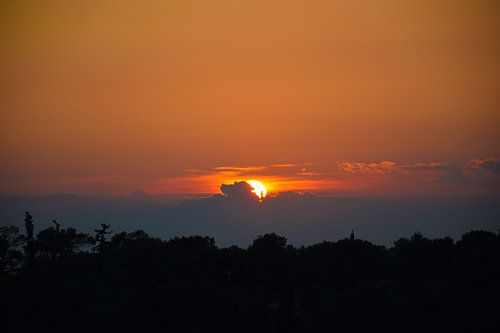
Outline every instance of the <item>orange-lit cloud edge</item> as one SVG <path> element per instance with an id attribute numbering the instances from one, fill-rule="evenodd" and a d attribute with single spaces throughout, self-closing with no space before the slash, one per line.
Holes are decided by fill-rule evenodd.
<path id="1" fill-rule="evenodd" d="M 183 176 L 160 179 L 149 183 L 143 188 L 150 193 L 216 194 L 220 192 L 220 184 L 231 184 L 237 181 L 257 180 L 263 183 L 271 197 L 279 192 L 292 191 L 302 192 L 307 191 L 323 194 L 365 196 L 375 195 L 422 196 L 445 195 L 500 195 L 500 156 L 473 159 L 463 163 L 455 164 L 435 161 L 427 162 L 399 163 L 391 161 L 367 162 L 339 162 L 331 164 L 317 163 L 284 163 L 268 165 L 244 166 L 217 166 L 207 170 L 187 169 Z"/>

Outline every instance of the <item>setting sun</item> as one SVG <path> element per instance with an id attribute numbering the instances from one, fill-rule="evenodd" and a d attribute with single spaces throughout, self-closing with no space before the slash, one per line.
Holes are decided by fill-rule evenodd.
<path id="1" fill-rule="evenodd" d="M 260 198 L 258 199 L 261 199 L 267 196 L 267 192 L 266 188 L 262 182 L 255 180 L 247 180 L 246 182 L 251 185 L 253 189 L 252 192 Z"/>

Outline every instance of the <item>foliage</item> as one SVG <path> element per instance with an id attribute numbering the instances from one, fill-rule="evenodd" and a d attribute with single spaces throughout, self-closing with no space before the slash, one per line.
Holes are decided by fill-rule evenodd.
<path id="1" fill-rule="evenodd" d="M 98 253 L 102 253 L 107 249 L 108 243 L 106 236 L 112 233 L 110 229 L 110 225 L 105 224 L 101 222 L 100 228 L 94 230 L 96 234 L 95 237 L 95 241 L 96 245 L 92 248 L 93 251 Z"/>
<path id="2" fill-rule="evenodd" d="M 29 212 L 25 212 L 25 221 L 26 237 L 25 235 L 26 244 L 24 247 L 25 257 L 26 255 L 26 260 L 29 265 L 33 264 L 35 259 L 35 255 L 34 232 L 34 228 L 33 219 L 30 213 Z"/>
<path id="3" fill-rule="evenodd" d="M 390 249 L 351 236 L 337 241 L 328 241 L 299 248 L 289 245 L 285 237 L 270 233 L 257 237 L 246 250 L 238 247 L 218 248 L 213 238 L 199 236 L 177 237 L 167 240 L 151 237 L 142 230 L 116 233 L 109 240 L 110 226 L 105 224 L 96 229 L 95 240 L 90 236 L 59 225 L 40 231 L 34 239 L 31 215 L 27 216 L 27 235 L 21 237 L 16 227 L 0 227 L 1 300 L 0 305 L 4 320 L 0 322 L 0 331 L 4 332 L 90 332 L 317 332 L 413 332 L 430 331 L 481 332 L 494 331 L 498 326 L 498 312 L 500 308 L 500 234 L 487 231 L 470 231 L 455 243 L 451 238 L 429 239 L 419 233 L 397 240 Z M 30 263 L 26 257 L 32 255 L 26 245 L 31 236 L 34 262 Z M 24 259 L 20 248 L 24 244 Z M 90 243 L 96 245 L 88 252 Z"/>
<path id="4" fill-rule="evenodd" d="M 19 233 L 19 228 L 14 226 L 2 226 L 0 229 L 0 275 L 9 274 L 14 272 L 20 268 L 22 257 L 22 253 L 19 248 L 23 241 L 23 237 Z"/>
<path id="5" fill-rule="evenodd" d="M 46 260 L 53 260 L 62 258 L 73 254 L 83 246 L 92 243 L 92 238 L 88 235 L 83 233 L 79 233 L 73 228 L 61 229 L 57 225 L 56 228 L 51 227 L 41 231 L 37 235 L 35 243 L 38 252 L 38 256 Z"/>

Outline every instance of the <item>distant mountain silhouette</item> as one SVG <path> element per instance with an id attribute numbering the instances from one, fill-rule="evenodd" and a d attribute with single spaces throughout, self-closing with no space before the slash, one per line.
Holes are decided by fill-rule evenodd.
<path id="1" fill-rule="evenodd" d="M 248 245 L 254 237 L 271 229 L 287 237 L 292 244 L 308 244 L 342 236 L 354 229 L 364 238 L 380 244 L 389 244 L 395 238 L 419 230 L 430 236 L 450 235 L 455 238 L 470 229 L 496 230 L 500 228 L 500 200 L 496 198 L 467 197 L 447 198 L 362 198 L 326 197 L 309 193 L 283 192 L 259 202 L 247 184 L 223 185 L 223 194 L 185 200 L 176 206 L 162 203 L 143 191 L 136 190 L 125 196 L 89 197 L 69 195 L 21 196 L 0 197 L 0 224 L 23 226 L 19 218 L 27 209 L 38 217 L 40 227 L 50 227 L 54 218 L 63 225 L 72 225 L 85 232 L 91 232 L 94 225 L 105 222 L 111 224 L 120 230 L 142 229 L 155 236 L 168 237 L 198 234 L 211 234 L 222 245 Z"/>
<path id="2" fill-rule="evenodd" d="M 137 205 L 154 205 L 159 204 L 159 202 L 151 196 L 145 192 L 137 189 L 129 193 L 126 197 L 130 203 Z"/>

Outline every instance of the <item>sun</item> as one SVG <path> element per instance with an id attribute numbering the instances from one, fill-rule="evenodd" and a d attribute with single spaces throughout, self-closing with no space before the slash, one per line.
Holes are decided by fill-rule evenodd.
<path id="1" fill-rule="evenodd" d="M 251 185 L 253 189 L 252 192 L 260 199 L 261 199 L 267 196 L 267 190 L 263 183 L 259 181 L 255 180 L 247 180 L 246 182 Z"/>

